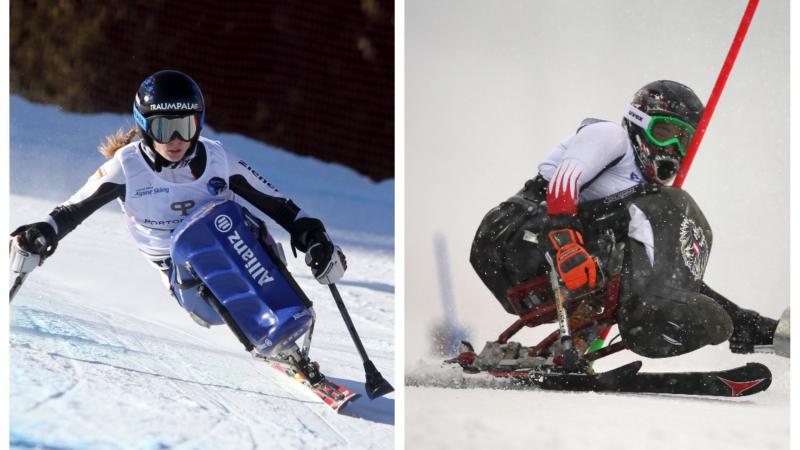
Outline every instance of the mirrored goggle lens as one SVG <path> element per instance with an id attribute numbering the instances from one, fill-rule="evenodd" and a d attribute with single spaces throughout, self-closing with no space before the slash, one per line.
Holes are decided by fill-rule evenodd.
<path id="1" fill-rule="evenodd" d="M 678 119 L 670 117 L 663 117 L 653 116 L 646 130 L 649 139 L 658 146 L 665 147 L 676 144 L 681 155 L 685 155 L 690 143 L 695 130 L 691 125 Z"/>
<path id="2" fill-rule="evenodd" d="M 155 116 L 148 119 L 148 134 L 155 140 L 160 143 L 166 143 L 176 138 L 186 141 L 193 139 L 198 131 L 199 117 L 195 115 L 179 117 Z"/>

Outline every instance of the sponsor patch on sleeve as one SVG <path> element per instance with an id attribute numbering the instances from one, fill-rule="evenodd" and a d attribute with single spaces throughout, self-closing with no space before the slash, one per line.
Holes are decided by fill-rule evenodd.
<path id="1" fill-rule="evenodd" d="M 239 164 L 247 169 L 260 181 L 268 186 L 275 191 L 278 192 L 278 190 L 273 184 L 268 181 L 262 176 L 252 167 L 244 161 L 240 159 Z"/>

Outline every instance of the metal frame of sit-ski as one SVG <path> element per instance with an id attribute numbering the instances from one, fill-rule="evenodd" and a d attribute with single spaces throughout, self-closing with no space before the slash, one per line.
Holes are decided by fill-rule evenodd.
<path id="1" fill-rule="evenodd" d="M 544 274 L 512 287 L 507 294 L 507 298 L 519 318 L 500 334 L 496 342 L 504 344 L 524 327 L 536 327 L 544 324 L 557 322 L 557 312 L 552 290 L 550 289 L 549 276 Z M 569 326 L 572 333 L 579 332 L 587 328 L 598 326 L 602 328 L 609 327 L 617 323 L 616 318 L 621 282 L 621 273 L 617 272 L 611 275 L 601 289 L 588 295 L 596 297 L 601 296 L 603 301 L 601 312 L 576 323 L 571 320 Z M 527 356 L 536 357 L 559 340 L 561 334 L 559 330 L 555 330 L 537 344 L 531 347 Z M 582 356 L 586 360 L 591 362 L 608 355 L 618 352 L 627 348 L 624 342 L 621 341 Z M 566 299 L 565 306 L 568 311 L 584 300 L 587 296 Z M 560 365 L 560 356 L 556 356 L 554 362 Z"/>

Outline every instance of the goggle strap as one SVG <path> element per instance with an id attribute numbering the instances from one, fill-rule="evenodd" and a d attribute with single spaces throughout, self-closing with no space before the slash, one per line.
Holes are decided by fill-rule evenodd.
<path id="1" fill-rule="evenodd" d="M 147 121 L 144 117 L 138 110 L 134 104 L 133 112 L 134 118 L 137 124 L 146 132 L 148 128 Z"/>
<path id="2" fill-rule="evenodd" d="M 647 129 L 651 121 L 651 117 L 649 115 L 630 104 L 627 104 L 625 113 L 624 117 L 635 124 L 644 129 Z"/>

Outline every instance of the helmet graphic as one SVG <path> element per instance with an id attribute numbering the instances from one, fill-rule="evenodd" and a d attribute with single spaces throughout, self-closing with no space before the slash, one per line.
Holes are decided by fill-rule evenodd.
<path id="1" fill-rule="evenodd" d="M 151 75 L 142 82 L 136 94 L 133 106 L 133 113 L 138 131 L 149 150 L 153 149 L 153 141 L 167 143 L 174 139 L 179 139 L 192 143 L 191 150 L 195 146 L 204 123 L 205 109 L 203 96 L 199 87 L 195 81 L 187 75 L 179 71 L 173 70 L 162 70 Z M 194 151 L 190 150 L 187 155 Z"/>
<path id="2" fill-rule="evenodd" d="M 673 81 L 659 80 L 648 84 L 637 91 L 627 108 L 622 124 L 626 128 L 635 152 L 637 165 L 648 181 L 666 185 L 670 184 L 674 178 L 685 155 L 705 107 L 698 97 L 689 87 Z"/>

